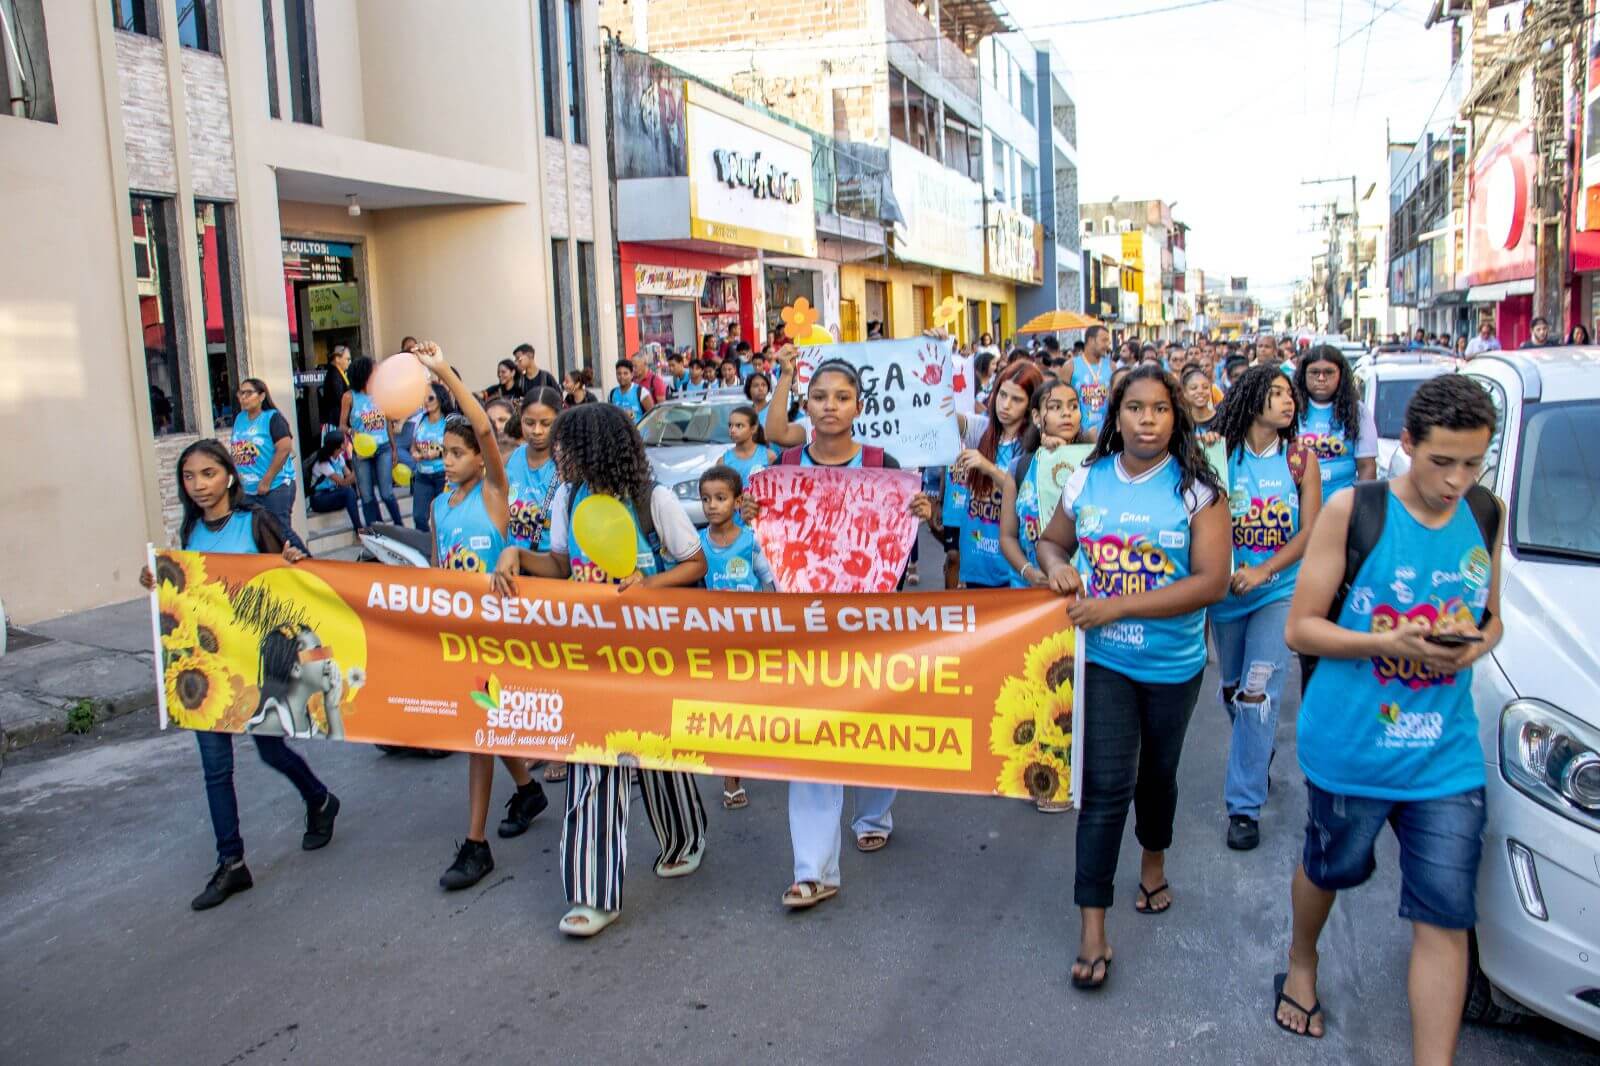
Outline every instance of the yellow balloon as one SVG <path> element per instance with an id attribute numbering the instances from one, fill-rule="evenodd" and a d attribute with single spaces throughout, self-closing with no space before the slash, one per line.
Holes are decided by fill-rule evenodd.
<path id="1" fill-rule="evenodd" d="M 412 471 L 409 466 L 402 464 L 396 464 L 393 469 L 392 474 L 392 479 L 394 484 L 401 487 L 408 486 L 412 480 Z"/>
<path id="2" fill-rule="evenodd" d="M 638 545 L 635 521 L 625 505 L 613 497 L 597 494 L 586 497 L 572 513 L 572 534 L 583 553 L 615 581 L 632 575 L 637 568 Z"/>
<path id="3" fill-rule="evenodd" d="M 835 343 L 835 339 L 829 330 L 819 325 L 814 325 L 809 333 L 801 340 L 796 343 L 800 346 L 808 346 L 829 345 Z"/>
<path id="4" fill-rule="evenodd" d="M 353 450 L 358 457 L 370 459 L 377 451 L 377 441 L 372 435 L 364 433 L 354 434 L 353 443 Z"/>

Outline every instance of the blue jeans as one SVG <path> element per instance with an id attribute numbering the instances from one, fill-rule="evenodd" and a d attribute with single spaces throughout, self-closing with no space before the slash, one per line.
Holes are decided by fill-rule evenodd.
<path id="1" fill-rule="evenodd" d="M 1309 880 L 1323 891 L 1338 891 L 1363 884 L 1375 869 L 1374 846 L 1385 823 L 1391 827 L 1398 842 L 1402 884 L 1399 914 L 1404 919 L 1452 930 L 1469 930 L 1476 924 L 1475 893 L 1486 816 L 1484 788 L 1430 800 L 1397 801 L 1329 793 L 1308 781 L 1308 818 L 1302 864 Z"/>
<path id="2" fill-rule="evenodd" d="M 256 503 L 271 514 L 278 520 L 287 542 L 310 555 L 307 545 L 295 531 L 292 522 L 292 512 L 297 488 L 293 482 L 289 482 L 264 494 L 251 496 Z"/>
<path id="3" fill-rule="evenodd" d="M 1224 794 L 1228 815 L 1258 819 L 1267 797 L 1268 771 L 1273 754 L 1281 707 L 1280 698 L 1290 656 L 1284 636 L 1291 601 L 1287 598 L 1264 605 L 1249 615 L 1229 621 L 1211 621 L 1222 687 L 1222 701 L 1232 724 Z M 1266 698 L 1258 703 L 1239 697 L 1252 688 Z"/>
<path id="4" fill-rule="evenodd" d="M 195 732 L 200 754 L 210 815 L 216 839 L 219 864 L 242 859 L 244 851 L 240 830 L 237 799 L 233 785 L 233 733 Z M 320 806 L 328 793 L 326 786 L 316 777 L 302 758 L 290 749 L 281 737 L 251 735 L 261 760 L 290 779 L 308 806 Z"/>
<path id="5" fill-rule="evenodd" d="M 334 487 L 315 492 L 310 496 L 309 504 L 312 511 L 316 513 L 331 513 L 344 508 L 351 519 L 353 529 L 360 531 L 363 527 L 356 490 L 350 486 L 338 485 Z"/>
<path id="6" fill-rule="evenodd" d="M 434 499 L 445 490 L 445 476 L 443 472 L 435 473 L 413 472 L 412 488 L 413 521 L 418 531 L 429 532 L 431 525 L 431 512 Z"/>
<path id="7" fill-rule="evenodd" d="M 392 475 L 391 446 L 387 442 L 379 446 L 372 458 L 355 457 L 354 462 L 358 488 L 367 527 L 381 521 L 378 500 L 382 501 L 390 516 L 392 524 L 399 525 L 403 524 L 397 499 L 394 495 Z"/>

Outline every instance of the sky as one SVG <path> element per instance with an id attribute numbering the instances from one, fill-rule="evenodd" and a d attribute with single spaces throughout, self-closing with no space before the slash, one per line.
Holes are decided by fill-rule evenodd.
<path id="1" fill-rule="evenodd" d="M 1186 0 L 1002 0 L 1017 24 L 1032 37 L 1049 36 L 1066 60 L 1078 109 L 1080 201 L 1160 199 L 1175 203 L 1174 216 L 1188 224 L 1187 259 L 1189 267 L 1249 277 L 1251 291 L 1270 306 L 1286 306 L 1293 280 L 1309 275 L 1311 254 L 1326 246 L 1326 230 L 1314 235 L 1318 212 L 1301 207 L 1339 197 L 1340 210 L 1349 210 L 1349 183 L 1303 187 L 1302 180 L 1357 175 L 1360 195 L 1379 183 L 1361 211 L 1387 214 L 1386 137 L 1409 142 L 1448 106 L 1439 103 L 1450 68 L 1448 24 L 1422 28 L 1431 0 L 1188 0 L 1188 8 L 1161 12 Z"/>

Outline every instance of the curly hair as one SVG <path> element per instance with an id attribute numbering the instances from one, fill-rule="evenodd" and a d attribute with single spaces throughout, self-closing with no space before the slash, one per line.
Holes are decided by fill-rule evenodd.
<path id="1" fill-rule="evenodd" d="M 1218 409 L 1214 430 L 1224 438 L 1225 452 L 1230 457 L 1237 453 L 1242 453 L 1255 419 L 1265 411 L 1273 382 L 1280 379 L 1289 382 L 1288 376 L 1278 364 L 1261 364 L 1247 370 L 1233 386 Z M 1278 435 L 1285 445 L 1296 439 L 1296 424 L 1292 422 L 1278 431 Z"/>
<path id="2" fill-rule="evenodd" d="M 1120 410 L 1129 389 L 1135 384 L 1146 380 L 1159 382 L 1166 391 L 1173 414 L 1174 423 L 1167 450 L 1179 464 L 1180 477 L 1177 491 L 1181 498 L 1198 482 L 1222 496 L 1227 494 L 1219 476 L 1205 459 L 1191 420 L 1183 403 L 1178 380 L 1155 362 L 1132 368 L 1123 379 L 1114 386 L 1106 408 L 1106 416 L 1095 444 L 1082 465 L 1087 466 L 1107 457 L 1125 451 L 1120 425 Z"/>
<path id="3" fill-rule="evenodd" d="M 625 501 L 646 499 L 653 477 L 642 439 L 628 414 L 615 405 L 598 403 L 571 407 L 558 416 L 552 432 L 553 446 L 560 478 L 576 488 L 587 484 L 591 491 L 610 495 Z"/>
<path id="4" fill-rule="evenodd" d="M 1031 361 L 1022 360 L 1004 368 L 996 377 L 986 405 L 987 426 L 978 443 L 977 450 L 991 463 L 997 458 L 1002 430 L 996 411 L 1001 386 L 1011 383 L 1023 391 L 1030 406 L 1045 376 Z M 994 489 L 992 481 L 985 473 L 971 472 L 968 476 L 967 486 L 974 499 L 987 498 Z M 1024 414 L 1021 429 L 1026 427 L 1029 418 Z"/>
<path id="5" fill-rule="evenodd" d="M 1312 348 L 1299 363 L 1294 374 L 1293 383 L 1297 408 L 1296 425 L 1302 425 L 1309 411 L 1312 400 L 1307 386 L 1307 371 L 1312 364 L 1320 362 L 1332 363 L 1339 369 L 1339 384 L 1333 398 L 1333 425 L 1351 438 L 1360 430 L 1360 397 L 1348 363 L 1341 351 L 1330 345 L 1319 345 Z"/>

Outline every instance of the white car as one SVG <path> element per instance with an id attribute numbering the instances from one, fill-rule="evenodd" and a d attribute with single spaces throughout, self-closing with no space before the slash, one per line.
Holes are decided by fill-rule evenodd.
<path id="1" fill-rule="evenodd" d="M 1502 1023 L 1530 1010 L 1594 1038 L 1600 1038 L 1600 698 L 1600 391 L 1600 348 L 1582 347 L 1491 353 L 1475 358 L 1462 372 L 1485 386 L 1501 416 L 1480 480 L 1506 503 L 1501 608 L 1506 636 L 1473 673 L 1473 693 L 1486 765 L 1487 811 L 1466 1012 L 1468 1020 Z"/>
<path id="2" fill-rule="evenodd" d="M 1457 370 L 1460 361 L 1442 350 L 1431 349 L 1424 351 L 1382 353 L 1356 374 L 1361 390 L 1362 401 L 1373 413 L 1378 436 L 1377 478 L 1381 480 L 1398 476 L 1408 467 L 1409 461 L 1399 443 L 1405 410 L 1412 396 L 1424 380 Z"/>

